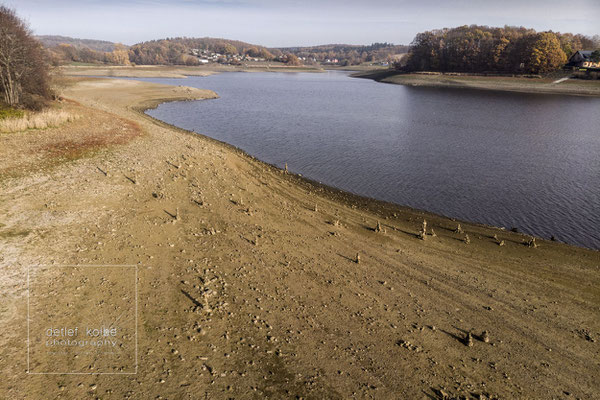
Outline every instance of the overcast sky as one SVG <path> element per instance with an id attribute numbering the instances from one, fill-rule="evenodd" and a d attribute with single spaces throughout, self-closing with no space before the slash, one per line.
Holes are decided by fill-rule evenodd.
<path id="1" fill-rule="evenodd" d="M 600 0 L 325 0 L 97 0 L 0 0 L 28 21 L 36 34 L 54 34 L 80 38 L 99 39 L 132 44 L 142 41 L 176 36 L 199 37 L 209 36 L 240 40 L 273 47 L 333 43 L 368 44 L 375 42 L 389 42 L 408 45 L 417 32 L 438 28 L 472 24 L 495 26 L 513 25 L 529 27 L 539 30 L 550 30 L 591 35 L 600 34 Z"/>

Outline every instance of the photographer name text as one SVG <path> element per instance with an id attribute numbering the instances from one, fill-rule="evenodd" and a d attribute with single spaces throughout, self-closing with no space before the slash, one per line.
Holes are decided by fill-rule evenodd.
<path id="1" fill-rule="evenodd" d="M 114 347 L 117 345 L 117 327 L 109 327 L 101 326 L 96 328 L 92 327 L 86 327 L 81 329 L 78 327 L 73 327 L 49 328 L 45 330 L 46 341 L 45 343 L 47 347 L 60 346 L 77 346 L 82 347 L 86 346 L 101 347 L 109 346 Z"/>

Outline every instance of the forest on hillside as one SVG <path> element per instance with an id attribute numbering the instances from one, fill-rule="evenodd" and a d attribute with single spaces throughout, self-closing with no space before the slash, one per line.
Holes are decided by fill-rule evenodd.
<path id="1" fill-rule="evenodd" d="M 472 25 L 428 31 L 417 34 L 410 46 L 396 45 L 389 43 L 375 43 L 367 46 L 338 44 L 304 47 L 270 48 L 234 40 L 211 38 L 190 38 L 182 37 L 148 41 L 129 46 L 99 41 L 90 41 L 95 45 L 101 45 L 107 50 L 112 46 L 110 51 L 99 50 L 97 46 L 87 45 L 86 41 L 73 39 L 63 42 L 57 37 L 51 41 L 43 41 L 49 49 L 53 65 L 75 62 L 126 65 L 200 65 L 198 54 L 193 54 L 194 49 L 219 55 L 213 61 L 235 63 L 252 58 L 270 61 L 279 61 L 294 65 L 311 64 L 357 65 L 363 63 L 394 62 L 397 68 L 412 71 L 523 73 L 541 74 L 560 69 L 576 50 L 594 50 L 600 48 L 600 36 L 590 37 L 579 34 L 551 32 L 540 32 L 522 27 L 492 27 Z M 398 55 L 409 52 L 409 56 L 398 61 Z"/>
<path id="2" fill-rule="evenodd" d="M 199 65 L 198 57 L 192 55 L 192 50 L 197 49 L 220 54 L 225 57 L 235 55 L 263 59 L 269 61 L 275 60 L 293 64 L 302 64 L 334 63 L 340 65 L 356 65 L 364 62 L 391 61 L 396 54 L 408 52 L 408 46 L 394 45 L 390 43 L 375 43 L 368 46 L 336 44 L 307 47 L 269 48 L 240 41 L 215 38 L 170 38 L 139 43 L 129 47 L 125 45 L 99 41 L 88 41 L 77 39 L 55 37 L 39 37 L 49 51 L 54 65 L 74 62 L 87 63 L 154 65 Z M 97 45 L 103 45 L 102 50 Z"/>
<path id="3" fill-rule="evenodd" d="M 224 55 L 232 55 L 237 54 L 272 60 L 276 57 L 264 47 L 234 40 L 211 38 L 182 38 L 170 38 L 139 43 L 129 47 L 121 44 L 112 44 L 112 51 L 100 51 L 85 45 L 85 43 L 68 40 L 59 43 L 43 41 L 50 53 L 53 64 L 58 65 L 71 62 L 117 64 L 122 65 L 136 64 L 141 65 L 199 65 L 198 57 L 192 55 L 192 49 L 199 49 Z"/>
<path id="4" fill-rule="evenodd" d="M 600 36 L 590 37 L 578 34 L 550 32 L 541 32 L 521 27 L 506 27 L 500 28 L 472 25 L 428 31 L 417 34 L 410 47 L 409 54 L 405 64 L 396 66 L 400 69 L 412 71 L 473 72 L 530 73 L 537 74 L 546 73 L 560 69 L 571 55 L 578 50 L 593 50 L 600 47 Z"/>
<path id="5" fill-rule="evenodd" d="M 381 61 L 389 62 L 393 61 L 394 57 L 399 54 L 407 53 L 409 47 L 405 45 L 395 45 L 391 43 L 374 43 L 366 46 L 357 45 L 335 44 L 304 47 L 298 47 L 278 48 L 278 50 L 284 53 L 290 53 L 302 59 L 306 63 L 327 63 L 327 60 L 337 60 L 339 65 L 356 65 L 367 62 L 374 62 Z"/>
<path id="6" fill-rule="evenodd" d="M 66 44 L 80 49 L 85 48 L 101 52 L 109 52 L 114 51 L 115 43 L 109 41 L 88 39 L 81 39 L 58 35 L 39 35 L 34 37 L 39 40 L 45 47 L 49 48 L 57 46 L 61 44 Z"/>
<path id="7" fill-rule="evenodd" d="M 272 60 L 276 57 L 264 47 L 234 40 L 211 38 L 166 38 L 168 39 L 148 41 L 134 45 L 129 48 L 129 57 L 131 62 L 136 64 L 151 65 L 161 64 L 162 65 L 198 65 L 198 58 L 190 55 L 191 49 L 198 49 L 225 55 L 244 55 Z"/>

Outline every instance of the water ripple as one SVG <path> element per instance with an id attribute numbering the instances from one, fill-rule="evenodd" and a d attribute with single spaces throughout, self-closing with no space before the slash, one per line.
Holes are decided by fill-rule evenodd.
<path id="1" fill-rule="evenodd" d="M 286 161 L 292 171 L 349 191 L 458 218 L 511 228 L 548 238 L 553 235 L 563 241 L 600 250 L 600 130 L 600 99 L 559 96 L 460 90 L 403 87 L 350 78 L 344 73 L 307 74 L 228 73 L 206 77 L 188 77 L 186 85 L 215 90 L 221 96 L 218 100 L 164 104 L 147 113 L 157 118 L 232 144 L 267 162 L 282 166 Z M 179 80 L 161 79 L 146 79 L 160 83 L 181 84 Z"/>

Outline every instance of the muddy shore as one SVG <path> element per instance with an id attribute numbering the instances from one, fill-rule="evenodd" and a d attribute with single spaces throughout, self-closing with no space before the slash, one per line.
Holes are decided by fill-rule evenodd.
<path id="1" fill-rule="evenodd" d="M 132 66 L 66 66 L 60 67 L 58 71 L 65 76 L 90 76 L 123 77 L 160 78 L 180 78 L 184 79 L 188 76 L 207 76 L 219 73 L 228 72 L 324 72 L 322 68 L 307 66 L 288 66 L 278 63 L 269 64 L 265 63 L 256 63 L 254 64 L 243 65 L 237 66 L 213 64 L 199 67 L 179 66 L 175 67 L 171 66 L 156 66 L 152 65 Z"/>
<path id="2" fill-rule="evenodd" d="M 401 73 L 391 70 L 375 70 L 356 73 L 352 76 L 359 78 L 372 79 L 379 82 L 412 86 L 485 90 L 517 92 L 522 93 L 557 94 L 586 96 L 600 96 L 600 81 L 574 79 L 570 79 L 556 83 L 559 79 L 553 78 L 541 78 L 512 76 L 481 76 L 465 74 L 447 73 Z"/>
<path id="3" fill-rule="evenodd" d="M 600 252 L 537 239 L 535 248 L 526 245 L 531 237 L 354 196 L 285 173 L 220 142 L 155 121 L 141 111 L 164 101 L 215 98 L 215 92 L 132 81 L 65 77 L 60 107 L 81 117 L 57 128 L 0 135 L 0 253 L 2 306 L 0 310 L 0 367 L 5 375 L 0 384 L 0 393 L 10 399 L 83 398 L 316 398 L 504 398 L 595 398 L 598 390 L 600 343 Z M 83 375 L 27 375 L 27 304 L 26 269 L 38 264 L 137 265 L 139 368 L 131 375 Z M 48 286 L 63 288 L 67 303 L 75 301 L 80 281 L 50 267 Z M 29 372 L 56 368 L 51 358 L 37 354 Z M 91 300 L 100 303 L 110 296 L 109 288 L 99 286 L 88 293 Z M 425 218 L 428 227 L 425 241 L 418 236 Z M 42 295 L 39 307 L 50 306 Z M 85 316 L 73 313 L 73 323 Z M 472 347 L 465 339 L 472 331 Z M 92 369 L 102 360 L 92 360 Z"/>

